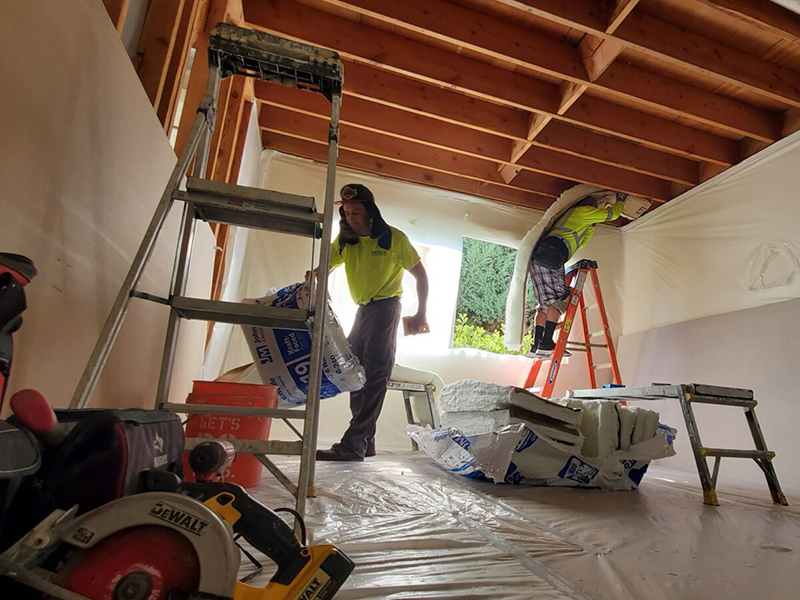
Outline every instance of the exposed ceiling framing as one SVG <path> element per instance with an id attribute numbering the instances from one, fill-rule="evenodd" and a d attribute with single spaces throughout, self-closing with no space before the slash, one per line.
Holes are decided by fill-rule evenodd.
<path id="1" fill-rule="evenodd" d="M 173 122 L 190 47 L 196 51 L 178 135 L 179 149 L 206 81 L 205 45 L 210 27 L 220 19 L 253 27 L 338 51 L 346 64 L 339 164 L 360 170 L 524 206 L 546 208 L 564 190 L 580 181 L 651 198 L 656 207 L 800 128 L 800 15 L 767 0 L 152 0 L 139 45 L 137 67 L 144 86 L 167 131 Z M 263 146 L 324 162 L 328 107 L 321 96 L 262 82 L 250 88 L 237 81 L 226 88 L 233 104 L 221 136 L 222 166 L 211 174 L 220 181 L 230 179 L 239 146 L 244 101 L 256 101 Z M 104 0 L 114 23 L 121 31 L 128 0 Z"/>
<path id="2" fill-rule="evenodd" d="M 662 204 L 795 130 L 800 110 L 800 16 L 760 0 L 436 0 L 243 0 L 244 21 L 264 31 L 337 50 L 345 61 L 345 95 L 342 112 L 341 165 L 521 205 L 546 208 L 560 192 L 579 181 L 640 195 Z M 319 146 L 325 142 L 325 102 L 310 94 L 266 84 L 255 86 L 264 146 L 317 160 L 325 160 Z"/>

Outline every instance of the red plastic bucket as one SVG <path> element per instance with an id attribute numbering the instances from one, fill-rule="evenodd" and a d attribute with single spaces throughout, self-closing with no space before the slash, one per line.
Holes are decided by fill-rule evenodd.
<path id="1" fill-rule="evenodd" d="M 194 381 L 193 390 L 187 398 L 187 404 L 202 404 L 267 408 L 276 408 L 278 403 L 277 387 L 268 385 L 205 381 Z M 186 423 L 185 432 L 187 437 L 203 437 L 211 439 L 245 439 L 268 440 L 272 419 L 268 417 L 247 417 L 232 415 L 195 415 Z M 225 476 L 225 480 L 250 488 L 258 486 L 260 482 L 263 466 L 253 455 L 239 455 Z M 189 467 L 188 452 L 184 454 L 184 474 L 187 481 L 194 481 L 194 476 Z"/>

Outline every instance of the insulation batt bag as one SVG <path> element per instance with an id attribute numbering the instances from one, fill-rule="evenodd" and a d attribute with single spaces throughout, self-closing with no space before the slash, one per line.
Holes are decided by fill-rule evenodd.
<path id="1" fill-rule="evenodd" d="M 290 408 L 305 404 L 308 388 L 311 347 L 311 333 L 306 330 L 285 329 L 254 326 L 241 326 L 262 383 L 277 386 L 280 408 Z M 325 326 L 323 370 L 321 386 L 321 398 L 334 397 L 343 392 L 356 391 L 362 388 L 365 382 L 365 373 L 356 356 L 352 353 L 341 325 L 328 304 Z M 309 309 L 310 288 L 306 281 L 289 286 L 257 299 L 244 299 L 243 302 L 285 308 Z"/>
<path id="2" fill-rule="evenodd" d="M 616 491 L 631 490 L 637 488 L 652 460 L 673 456 L 675 451 L 672 445 L 677 431 L 659 423 L 654 437 L 639 444 L 632 445 L 626 450 L 618 450 L 603 458 L 587 457 L 569 450 L 528 424 L 512 424 L 493 432 L 466 437 L 457 430 L 450 428 L 431 429 L 413 425 L 407 426 L 407 433 L 439 465 L 449 471 L 466 477 L 487 480 L 499 483 L 544 486 L 589 487 Z"/>

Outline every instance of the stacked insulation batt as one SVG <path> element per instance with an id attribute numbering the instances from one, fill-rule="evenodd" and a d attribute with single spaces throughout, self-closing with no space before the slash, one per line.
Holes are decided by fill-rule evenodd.
<path id="1" fill-rule="evenodd" d="M 618 401 L 602 400 L 585 400 L 569 399 L 568 406 L 584 411 L 581 429 L 585 439 L 580 454 L 589 457 L 606 457 L 618 450 L 629 450 L 631 446 L 642 443 L 655 437 L 658 426 L 659 416 L 657 412 L 642 408 L 633 408 L 621 405 Z"/>
<path id="2" fill-rule="evenodd" d="M 466 436 L 491 432 L 510 424 L 525 423 L 555 441 L 574 449 L 579 449 L 583 443 L 583 435 L 580 430 L 581 418 L 581 410 L 546 400 L 520 388 L 473 380 L 462 380 L 444 386 L 439 399 L 442 410 L 442 426 L 457 429 Z"/>

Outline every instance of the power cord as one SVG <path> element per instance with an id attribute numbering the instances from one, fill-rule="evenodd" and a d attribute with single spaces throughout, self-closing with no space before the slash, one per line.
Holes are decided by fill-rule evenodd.
<path id="1" fill-rule="evenodd" d="M 306 530 L 306 526 L 303 519 L 299 513 L 296 510 L 286 507 L 282 508 L 277 508 L 273 510 L 276 512 L 286 512 L 292 514 L 295 518 L 297 522 L 300 526 L 301 532 L 301 542 L 303 546 L 307 546 Z"/>

